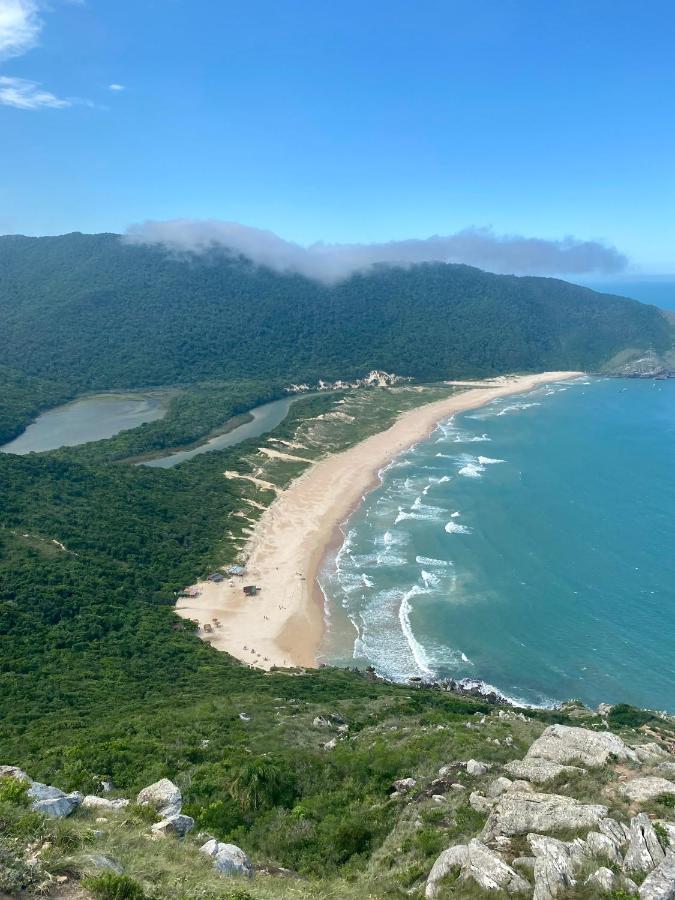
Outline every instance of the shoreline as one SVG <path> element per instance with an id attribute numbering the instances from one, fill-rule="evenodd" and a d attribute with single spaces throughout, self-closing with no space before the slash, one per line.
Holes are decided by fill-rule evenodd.
<path id="1" fill-rule="evenodd" d="M 459 413 L 480 407 L 502 397 L 528 392 L 543 384 L 582 376 L 582 372 L 548 372 L 531 375 L 503 377 L 482 382 L 445 382 L 466 389 L 403 413 L 390 427 L 341 452 L 327 456 L 312 465 L 279 494 L 258 520 L 247 546 L 246 578 L 227 579 L 219 583 L 200 582 L 193 587 L 199 596 L 179 598 L 175 610 L 179 616 L 199 622 L 199 636 L 216 648 L 246 663 L 267 669 L 276 667 L 317 667 L 317 657 L 325 630 L 324 597 L 316 577 L 328 549 L 336 543 L 341 527 L 368 492 L 379 484 L 379 473 L 403 452 L 428 437 L 441 422 Z M 242 586 L 250 583 L 259 586 L 260 593 L 251 599 L 243 594 Z"/>

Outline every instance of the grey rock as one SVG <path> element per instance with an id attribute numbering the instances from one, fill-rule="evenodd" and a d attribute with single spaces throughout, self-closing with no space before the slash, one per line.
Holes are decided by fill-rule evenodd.
<path id="1" fill-rule="evenodd" d="M 0 777 L 10 777 L 20 781 L 28 782 L 32 781 L 28 775 L 24 771 L 17 767 L 12 765 L 0 765 Z"/>
<path id="2" fill-rule="evenodd" d="M 655 742 L 651 742 L 633 747 L 639 759 L 642 763 L 649 764 L 654 764 L 668 760 L 669 756 L 668 752 Z"/>
<path id="3" fill-rule="evenodd" d="M 664 859 L 657 868 L 652 871 L 643 882 L 639 889 L 640 900 L 674 900 L 675 896 L 675 854 L 669 850 Z"/>
<path id="4" fill-rule="evenodd" d="M 199 850 L 212 858 L 214 867 L 219 873 L 231 877 L 240 876 L 253 877 L 253 868 L 250 858 L 236 845 L 220 842 L 212 838 L 202 846 Z"/>
<path id="5" fill-rule="evenodd" d="M 181 810 L 182 796 L 180 789 L 168 779 L 164 778 L 141 790 L 137 797 L 137 804 L 152 807 L 160 815 L 165 818 L 179 814 Z"/>
<path id="6" fill-rule="evenodd" d="M 630 878 L 625 875 L 620 875 L 620 884 L 622 889 L 628 893 L 636 896 L 639 892 L 639 888 L 636 882 Z"/>
<path id="7" fill-rule="evenodd" d="M 603 766 L 611 756 L 620 761 L 638 761 L 637 754 L 616 735 L 610 732 L 595 732 L 587 729 L 556 724 L 548 727 L 538 739 L 529 748 L 525 758 L 539 758 L 562 764 L 574 763 L 578 761 L 589 767 Z"/>
<path id="8" fill-rule="evenodd" d="M 664 820 L 657 820 L 657 822 L 663 829 L 666 833 L 668 841 L 669 847 L 675 850 L 675 823 Z"/>
<path id="9" fill-rule="evenodd" d="M 449 848 L 442 852 L 436 860 L 428 876 L 425 891 L 425 897 L 429 900 L 436 897 L 439 891 L 438 883 L 453 871 L 462 867 L 468 856 L 468 849 L 466 845 L 458 845 Z"/>
<path id="10" fill-rule="evenodd" d="M 123 874 L 123 868 L 120 863 L 108 855 L 100 853 L 91 853 L 86 855 L 82 858 L 85 868 L 102 869 L 114 872 L 119 875 Z"/>
<path id="11" fill-rule="evenodd" d="M 331 724 L 330 720 L 322 716 L 316 716 L 312 723 L 313 727 L 318 728 L 330 728 Z"/>
<path id="12" fill-rule="evenodd" d="M 182 814 L 178 814 L 164 819 L 157 823 L 153 824 L 151 830 L 156 834 L 165 835 L 173 835 L 177 837 L 183 837 L 193 828 L 195 823 L 193 818 Z"/>
<path id="13" fill-rule="evenodd" d="M 508 790 L 512 786 L 513 782 L 509 779 L 503 776 L 500 776 L 493 781 L 488 787 L 487 792 L 488 797 L 496 798 Z"/>
<path id="14" fill-rule="evenodd" d="M 663 775 L 667 777 L 675 777 L 675 762 L 667 761 L 659 763 L 658 768 L 658 772 Z"/>
<path id="15" fill-rule="evenodd" d="M 628 799 L 633 802 L 645 802 L 662 795 L 675 795 L 675 784 L 664 778 L 653 776 L 635 777 L 621 785 L 620 792 Z"/>
<path id="16" fill-rule="evenodd" d="M 37 801 L 41 801 L 62 798 L 66 796 L 65 792 L 55 787 L 37 782 L 33 782 L 27 792 L 27 796 Z"/>
<path id="17" fill-rule="evenodd" d="M 534 758 L 526 758 L 522 760 L 514 760 L 505 765 L 505 770 L 515 778 L 537 783 L 543 783 L 553 779 L 563 772 L 583 772 L 583 769 L 572 766 L 567 766 L 544 759 Z"/>
<path id="18" fill-rule="evenodd" d="M 605 717 L 610 713 L 613 707 L 609 704 L 605 703 L 600 703 L 596 709 L 596 714 L 600 716 Z"/>
<path id="19" fill-rule="evenodd" d="M 589 832 L 586 837 L 586 843 L 591 854 L 595 857 L 605 858 L 611 862 L 620 865 L 623 863 L 623 858 L 616 844 L 611 838 L 600 832 Z"/>
<path id="20" fill-rule="evenodd" d="M 501 890 L 511 893 L 516 893 L 530 890 L 530 884 L 498 855 L 479 840 L 474 839 L 469 842 L 467 849 L 467 857 L 463 865 L 461 878 L 465 880 L 472 879 L 484 890 Z"/>
<path id="21" fill-rule="evenodd" d="M 466 762 L 466 770 L 469 775 L 476 776 L 481 776 L 487 773 L 489 768 L 487 764 L 471 759 Z"/>
<path id="22" fill-rule="evenodd" d="M 32 810 L 53 818 L 63 818 L 72 814 L 82 802 L 82 795 L 77 792 L 52 798 L 34 800 L 31 806 Z"/>
<path id="23" fill-rule="evenodd" d="M 533 897 L 537 900 L 550 900 L 575 885 L 575 875 L 584 863 L 585 855 L 583 841 L 565 842 L 556 839 L 536 834 L 529 834 L 527 839 L 535 858 L 534 872 L 535 886 Z"/>
<path id="24" fill-rule="evenodd" d="M 417 783 L 416 779 L 410 777 L 396 780 L 393 784 L 393 789 L 400 794 L 406 793 L 410 791 L 415 787 Z"/>
<path id="25" fill-rule="evenodd" d="M 509 791 L 498 798 L 489 816 L 481 836 L 483 840 L 489 841 L 499 834 L 514 835 L 530 832 L 541 832 L 548 833 L 568 829 L 593 828 L 607 815 L 607 807 L 596 804 L 584 804 L 572 798 L 558 795 L 533 792 L 515 792 Z"/>
<path id="26" fill-rule="evenodd" d="M 323 744 L 322 747 L 325 751 L 331 751 L 335 749 L 337 745 L 338 741 L 336 737 L 335 737 Z"/>
<path id="27" fill-rule="evenodd" d="M 519 779 L 515 779 L 507 791 L 518 793 L 526 792 L 530 792 L 534 791 L 533 786 L 527 781 Z"/>
<path id="28" fill-rule="evenodd" d="M 615 876 L 613 871 L 605 867 L 600 867 L 585 880 L 585 885 L 596 887 L 603 891 L 608 892 L 612 891 L 614 887 Z"/>
<path id="29" fill-rule="evenodd" d="M 629 845 L 624 862 L 624 871 L 629 872 L 637 872 L 642 873 L 649 872 L 665 860 L 665 853 L 660 843 L 657 835 L 647 815 L 642 813 L 631 819 Z"/>
<path id="30" fill-rule="evenodd" d="M 95 795 L 86 795 L 82 802 L 82 807 L 86 809 L 102 809 L 108 811 L 116 811 L 124 808 L 128 806 L 130 801 L 122 798 L 114 799 L 103 798 Z"/>
<path id="31" fill-rule="evenodd" d="M 619 850 L 626 846 L 630 839 L 630 831 L 629 827 L 612 818 L 603 818 L 598 825 L 598 830 L 612 841 Z"/>
<path id="32" fill-rule="evenodd" d="M 487 798 L 478 792 L 472 792 L 469 799 L 469 803 L 472 809 L 477 812 L 483 814 L 487 814 L 492 810 L 495 800 Z"/>

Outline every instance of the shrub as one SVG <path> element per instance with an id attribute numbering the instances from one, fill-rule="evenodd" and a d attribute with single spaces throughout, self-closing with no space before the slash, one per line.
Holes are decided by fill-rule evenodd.
<path id="1" fill-rule="evenodd" d="M 28 783 L 12 777 L 2 777 L 0 780 L 0 802 L 5 802 L 17 804 L 26 805 L 28 801 L 27 797 Z"/>
<path id="2" fill-rule="evenodd" d="M 146 895 L 138 882 L 127 876 L 108 872 L 82 880 L 83 884 L 91 893 L 96 900 L 147 900 Z"/>
<path id="3" fill-rule="evenodd" d="M 627 704 L 619 704 L 611 708 L 607 718 L 610 726 L 616 728 L 637 728 L 646 723 L 654 720 L 654 716 L 651 712 L 637 708 Z"/>

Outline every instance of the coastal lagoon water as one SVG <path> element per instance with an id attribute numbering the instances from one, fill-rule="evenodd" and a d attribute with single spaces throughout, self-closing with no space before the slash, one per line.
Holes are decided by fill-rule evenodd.
<path id="1" fill-rule="evenodd" d="M 272 430 L 284 420 L 292 404 L 301 399 L 314 396 L 316 394 L 309 393 L 298 395 L 292 395 L 261 405 L 250 410 L 251 419 L 227 432 L 217 435 L 198 445 L 188 449 L 173 451 L 166 455 L 143 462 L 138 464 L 152 467 L 169 468 L 209 451 L 218 450 L 237 445 L 247 439 L 260 436 Z"/>
<path id="2" fill-rule="evenodd" d="M 546 705 L 575 696 L 590 704 L 622 701 L 675 712 L 675 382 L 581 379 L 574 382 L 553 384 L 516 398 L 506 398 L 442 424 L 431 437 L 401 456 L 381 474 L 382 481 L 344 526 L 346 537 L 337 554 L 326 560 L 320 580 L 327 596 L 328 631 L 322 655 L 336 665 L 373 665 L 380 673 L 399 680 L 413 676 L 480 679 L 515 700 Z"/>
<path id="3" fill-rule="evenodd" d="M 16 438 L 0 448 L 0 452 L 12 453 L 21 455 L 31 452 L 42 452 L 65 446 L 75 446 L 88 442 L 109 438 L 122 431 L 134 428 L 142 424 L 160 419 L 167 413 L 167 393 L 158 391 L 145 394 L 129 394 L 109 393 L 83 398 L 50 410 L 42 414 Z"/>

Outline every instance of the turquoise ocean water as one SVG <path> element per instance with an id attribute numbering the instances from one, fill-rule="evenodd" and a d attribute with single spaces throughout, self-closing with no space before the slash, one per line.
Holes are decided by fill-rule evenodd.
<path id="1" fill-rule="evenodd" d="M 431 437 L 405 453 L 381 473 L 381 482 L 344 526 L 345 539 L 340 549 L 325 561 L 320 580 L 327 598 L 328 629 L 324 658 L 340 665 L 374 665 L 381 674 L 398 679 L 416 676 L 478 679 L 514 699 L 541 705 L 575 697 L 591 704 L 622 701 L 675 712 L 675 382 L 580 379 L 574 382 L 548 385 L 529 394 L 507 398 L 442 424 Z"/>

